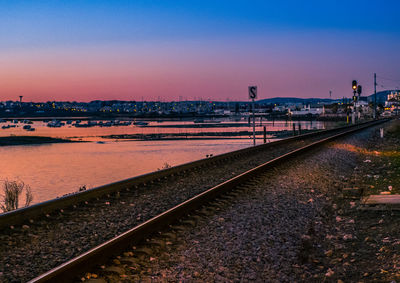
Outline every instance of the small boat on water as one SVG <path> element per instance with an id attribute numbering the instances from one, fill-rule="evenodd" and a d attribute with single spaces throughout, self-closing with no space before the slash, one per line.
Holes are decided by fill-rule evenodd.
<path id="1" fill-rule="evenodd" d="M 196 119 L 195 118 L 194 123 L 205 123 L 209 124 L 214 123 L 221 123 L 221 121 L 219 120 L 210 120 L 200 119 Z"/>
<path id="2" fill-rule="evenodd" d="M 101 123 L 103 124 L 99 124 L 99 126 L 104 127 L 111 127 L 112 126 L 112 122 L 110 121 L 106 122 Z"/>
<path id="3" fill-rule="evenodd" d="M 90 127 L 90 125 L 85 123 L 86 124 L 75 123 L 74 126 L 78 128 L 85 128 Z"/>
<path id="4" fill-rule="evenodd" d="M 24 125 L 23 128 L 24 130 L 31 131 L 35 131 L 35 127 L 34 129 L 31 125 Z"/>
<path id="5" fill-rule="evenodd" d="M 88 126 L 91 127 L 96 126 L 99 124 L 95 121 L 88 121 Z"/>
<path id="6" fill-rule="evenodd" d="M 65 125 L 66 124 L 58 120 L 53 120 L 47 124 L 47 127 L 57 127 L 55 128 L 61 127 Z"/>
<path id="7" fill-rule="evenodd" d="M 5 125 L 1 127 L 3 128 L 1 129 L 5 129 L 14 128 L 17 126 L 15 125 Z"/>
<path id="8" fill-rule="evenodd" d="M 137 126 L 145 126 L 149 124 L 148 122 L 142 121 L 135 121 L 133 124 Z"/>

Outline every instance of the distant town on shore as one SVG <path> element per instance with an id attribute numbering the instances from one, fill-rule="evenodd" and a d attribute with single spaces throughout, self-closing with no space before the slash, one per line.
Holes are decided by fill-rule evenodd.
<path id="1" fill-rule="evenodd" d="M 232 101 L 228 102 L 214 101 L 173 101 L 169 102 L 149 101 L 96 100 L 89 102 L 63 102 L 59 101 L 37 102 L 24 102 L 21 95 L 18 100 L 0 102 L 0 118 L 29 117 L 91 117 L 106 118 L 117 117 L 152 118 L 162 118 L 216 116 L 247 115 L 253 107 L 249 101 Z M 344 97 L 340 99 L 300 98 L 277 97 L 255 101 L 255 109 L 256 115 L 263 115 L 275 117 L 289 117 L 332 119 L 344 119 L 350 111 L 350 107 L 353 103 L 352 99 Z M 400 107 L 400 90 L 386 90 L 377 93 L 376 98 L 377 114 L 386 115 L 396 114 Z M 363 116 L 372 116 L 375 99 L 373 95 L 360 97 L 357 103 Z"/>

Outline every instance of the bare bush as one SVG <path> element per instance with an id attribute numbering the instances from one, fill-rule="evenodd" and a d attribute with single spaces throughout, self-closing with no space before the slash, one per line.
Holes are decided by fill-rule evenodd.
<path id="1" fill-rule="evenodd" d="M 16 181 L 11 181 L 5 180 L 3 186 L 3 191 L 4 195 L 2 196 L 2 200 L 0 204 L 0 208 L 5 212 L 14 210 L 19 208 L 19 203 L 21 199 L 21 195 L 25 192 L 25 199 L 24 207 L 28 206 L 33 200 L 32 192 L 30 186 L 21 181 L 20 182 Z"/>
<path id="2" fill-rule="evenodd" d="M 170 163 L 165 162 L 162 168 L 158 168 L 158 171 L 171 168 L 173 166 L 169 164 Z"/>
<path id="3" fill-rule="evenodd" d="M 85 185 L 83 185 L 79 187 L 78 192 L 84 191 L 87 190 L 87 186 Z"/>

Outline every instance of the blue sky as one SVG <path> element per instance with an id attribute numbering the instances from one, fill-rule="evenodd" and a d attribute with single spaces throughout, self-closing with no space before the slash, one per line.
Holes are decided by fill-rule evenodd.
<path id="1" fill-rule="evenodd" d="M 64 60 L 60 59 L 53 66 L 68 69 L 70 58 L 84 62 L 87 55 L 97 54 L 89 60 L 96 62 L 99 80 L 106 76 L 107 71 L 122 75 L 126 70 L 117 65 L 110 66 L 103 63 L 117 54 L 121 56 L 120 61 L 138 62 L 138 58 L 146 59 L 156 66 L 156 58 L 165 63 L 166 58 L 170 61 L 172 70 L 178 65 L 186 66 L 173 74 L 175 78 L 191 74 L 189 80 L 197 81 L 196 86 L 187 85 L 187 95 L 201 95 L 198 86 L 202 87 L 207 95 L 215 99 L 228 97 L 239 98 L 241 94 L 233 89 L 238 77 L 243 77 L 242 85 L 247 86 L 252 69 L 243 64 L 253 64 L 258 73 L 252 82 L 265 86 L 272 85 L 266 96 L 286 96 L 293 94 L 278 85 L 286 76 L 293 81 L 292 89 L 299 86 L 295 72 L 301 78 L 311 82 L 303 86 L 293 95 L 302 96 L 315 96 L 327 92 L 326 88 L 333 88 L 338 95 L 345 92 L 347 80 L 351 80 L 350 76 L 367 81 L 366 90 L 371 91 L 370 77 L 373 72 L 379 72 L 388 77 L 400 78 L 399 64 L 400 24 L 398 13 L 400 9 L 400 1 L 89 1 L 2 1 L 0 3 L 0 59 L 4 63 L 0 69 L 0 74 L 5 73 L 8 66 L 13 69 L 10 81 L 25 81 L 27 86 L 19 87 L 10 83 L 6 88 L 0 88 L 0 100 L 8 93 L 15 95 L 20 92 L 31 92 L 32 98 L 45 99 L 54 91 L 28 83 L 26 76 L 31 76 L 32 82 L 40 79 L 23 69 L 38 69 L 50 74 L 39 65 L 33 66 L 41 59 L 45 62 L 51 61 L 50 54 L 65 54 Z M 122 98 L 139 93 L 141 89 L 131 89 L 136 84 L 131 77 L 112 82 L 121 93 Z M 214 77 L 222 72 L 221 82 L 224 86 L 215 86 L 215 93 L 206 85 L 210 78 L 202 74 L 218 70 Z M 94 98 L 100 86 L 79 91 L 79 84 L 72 91 Z M 221 62 L 232 68 L 243 69 L 242 73 L 233 74 L 221 67 Z M 48 80 L 61 87 L 68 81 L 49 76 Z M 148 92 L 154 97 L 166 87 L 155 84 L 154 89 Z M 181 95 L 172 87 L 165 96 L 172 98 Z M 275 70 L 279 72 L 271 82 L 261 76 L 262 71 L 267 78 Z M 166 71 L 158 70 L 157 74 L 165 80 Z M 320 80 L 318 84 L 311 83 L 313 75 Z M 118 92 L 109 91 L 109 96 L 116 96 Z M 202 69 L 196 72 L 196 64 L 202 65 Z M 321 78 L 321 71 L 333 66 L 325 72 Z M 83 74 L 74 80 L 84 80 Z M 98 95 L 107 96 L 107 90 Z M 328 78 L 340 77 L 330 82 Z M 226 84 L 232 84 L 232 88 L 227 88 Z M 262 64 L 270 64 L 269 69 Z"/>
<path id="2" fill-rule="evenodd" d="M 395 37 L 400 35 L 400 24 L 398 13 L 400 6 L 400 1 L 164 1 L 75 1 L 4 1 L 0 3 L 2 45 L 12 47 L 19 47 L 25 45 L 42 45 L 100 43 L 105 41 L 132 42 L 143 40 L 168 40 L 217 37 L 245 37 L 289 32 L 291 33 L 313 31 L 325 32 L 338 31 L 349 33 L 363 32 L 384 34 Z"/>

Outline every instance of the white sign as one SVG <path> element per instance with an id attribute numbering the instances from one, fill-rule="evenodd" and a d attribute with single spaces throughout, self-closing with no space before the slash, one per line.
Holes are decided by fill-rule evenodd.
<path id="1" fill-rule="evenodd" d="M 249 98 L 254 100 L 255 99 L 257 98 L 257 86 L 249 86 L 248 89 L 249 94 Z"/>

